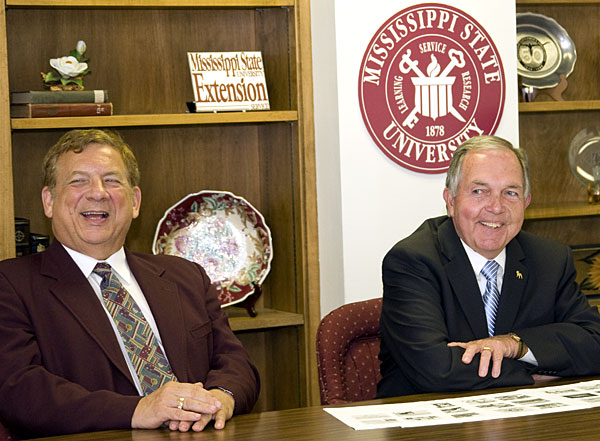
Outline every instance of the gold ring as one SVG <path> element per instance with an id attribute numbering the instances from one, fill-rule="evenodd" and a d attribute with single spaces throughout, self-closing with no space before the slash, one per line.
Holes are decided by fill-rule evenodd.
<path id="1" fill-rule="evenodd" d="M 185 398 L 181 397 L 178 399 L 178 403 L 177 408 L 181 410 L 183 409 Z"/>
<path id="2" fill-rule="evenodd" d="M 488 346 L 483 346 L 482 349 L 482 351 L 488 350 L 488 351 L 492 352 L 492 348 Z"/>

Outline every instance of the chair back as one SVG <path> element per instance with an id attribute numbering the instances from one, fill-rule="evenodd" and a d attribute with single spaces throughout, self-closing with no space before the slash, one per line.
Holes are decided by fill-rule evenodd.
<path id="1" fill-rule="evenodd" d="M 344 305 L 327 314 L 321 321 L 318 328 L 316 346 L 321 401 L 323 405 L 367 400 L 375 398 L 377 384 L 381 377 L 379 368 L 380 364 L 378 357 L 380 344 L 379 322 L 382 306 L 382 298 L 356 302 Z"/>
<path id="2" fill-rule="evenodd" d="M 16 437 L 12 435 L 4 425 L 0 422 L 0 441 L 16 441 L 17 439 Z"/>

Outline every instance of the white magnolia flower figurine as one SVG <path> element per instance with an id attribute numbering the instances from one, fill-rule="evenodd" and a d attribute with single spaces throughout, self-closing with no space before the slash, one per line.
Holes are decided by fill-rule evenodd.
<path id="1" fill-rule="evenodd" d="M 71 56 L 65 56 L 63 57 L 50 59 L 50 65 L 55 69 L 61 74 L 62 78 L 71 78 L 76 77 L 81 74 L 88 69 L 87 63 L 83 63 L 78 61 L 75 57 Z"/>
<path id="2" fill-rule="evenodd" d="M 87 47 L 85 41 L 79 40 L 76 45 L 76 49 L 70 51 L 69 55 L 58 58 L 53 58 L 49 60 L 50 64 L 57 72 L 41 73 L 45 85 L 49 86 L 51 90 L 83 90 L 83 76 L 92 72 L 88 70 L 88 63 L 89 59 L 84 56 Z"/>

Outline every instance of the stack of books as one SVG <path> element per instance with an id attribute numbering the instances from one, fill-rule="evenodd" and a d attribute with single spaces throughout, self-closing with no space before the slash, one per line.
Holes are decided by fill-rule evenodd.
<path id="1" fill-rule="evenodd" d="M 32 233 L 30 231 L 30 220 L 27 218 L 15 217 L 15 232 L 16 252 L 16 256 L 21 256 L 29 254 L 33 254 L 44 251 L 49 245 L 49 236 L 44 234 Z"/>
<path id="2" fill-rule="evenodd" d="M 113 114 L 113 104 L 108 101 L 108 94 L 106 90 L 85 90 L 81 91 L 35 91 L 11 92 L 11 103 L 10 110 L 11 118 L 36 118 L 59 117 L 90 116 L 105 116 Z"/>

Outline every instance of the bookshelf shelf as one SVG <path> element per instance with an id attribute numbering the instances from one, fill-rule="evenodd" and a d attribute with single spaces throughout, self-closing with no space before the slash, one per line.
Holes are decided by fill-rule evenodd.
<path id="1" fill-rule="evenodd" d="M 292 313 L 270 309 L 257 309 L 257 317 L 249 317 L 245 309 L 233 307 L 224 308 L 229 316 L 229 322 L 232 329 L 236 332 L 257 330 L 281 327 L 304 325 L 304 317 L 300 314 Z"/>
<path id="2" fill-rule="evenodd" d="M 246 112 L 216 113 L 154 114 L 77 117 L 27 118 L 11 118 L 11 126 L 12 130 L 28 130 L 58 128 L 114 127 L 157 126 L 182 125 L 223 124 L 258 123 L 283 122 L 292 122 L 298 120 L 298 111 L 284 111 Z"/>
<path id="3" fill-rule="evenodd" d="M 523 102 L 519 103 L 519 111 L 522 113 L 549 112 L 589 111 L 600 110 L 600 100 L 576 100 L 574 101 L 553 101 L 531 102 Z"/>
<path id="4" fill-rule="evenodd" d="M 543 204 L 534 205 L 533 203 L 530 207 L 528 207 L 525 213 L 525 219 L 529 220 L 538 219 L 543 219 L 566 218 L 572 217 L 595 216 L 600 215 L 600 205 L 594 204 L 589 204 L 586 202 L 571 202 L 569 203 Z"/>
<path id="5" fill-rule="evenodd" d="M 156 8 L 208 8 L 212 7 L 225 8 L 249 8 L 272 7 L 295 7 L 296 0 L 186 0 L 6 0 L 6 5 L 10 7 L 35 7 L 35 8 L 48 7 L 113 8 L 117 7 L 128 8 L 147 8 L 151 7 Z"/>

